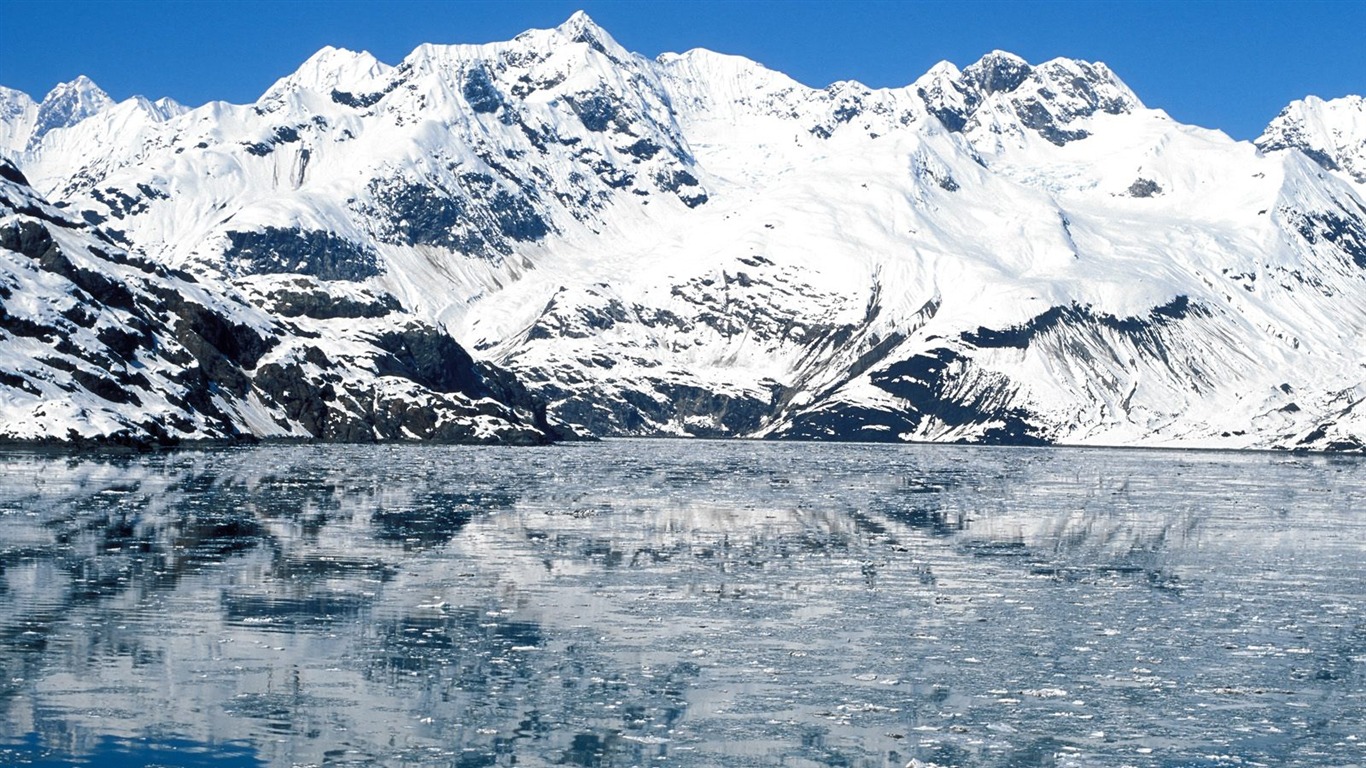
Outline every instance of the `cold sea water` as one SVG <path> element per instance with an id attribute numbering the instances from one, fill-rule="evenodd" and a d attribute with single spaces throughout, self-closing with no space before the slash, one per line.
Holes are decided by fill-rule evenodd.
<path id="1" fill-rule="evenodd" d="M 1366 461 L 1361 456 L 634 440 L 518 449 L 426 446 L 276 446 L 108 456 L 11 451 L 0 454 L 0 765 L 831 766 L 1362 766 L 1366 757 Z"/>

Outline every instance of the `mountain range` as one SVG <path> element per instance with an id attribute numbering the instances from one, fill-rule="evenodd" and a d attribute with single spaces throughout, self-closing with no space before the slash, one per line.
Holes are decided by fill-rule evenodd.
<path id="1" fill-rule="evenodd" d="M 850 440 L 1361 450 L 1366 446 L 1366 99 L 1306 99 L 1289 104 L 1253 143 L 1185 124 L 1145 105 L 1106 65 L 1063 58 L 1036 64 L 998 50 L 961 69 L 943 62 L 903 89 L 873 89 L 850 81 L 815 90 L 747 59 L 700 50 L 649 59 L 625 50 L 581 12 L 558 27 L 487 45 L 423 45 L 394 66 L 366 54 L 325 47 L 249 105 L 112 99 L 85 77 L 57 87 L 41 101 L 0 88 L 0 440 L 137 443 L 246 438 L 540 442 L 575 436 L 672 435 Z"/>

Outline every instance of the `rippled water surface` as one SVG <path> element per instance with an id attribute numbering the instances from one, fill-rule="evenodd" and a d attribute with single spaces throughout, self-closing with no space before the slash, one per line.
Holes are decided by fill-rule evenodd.
<path id="1" fill-rule="evenodd" d="M 652 441 L 615 441 L 540 449 L 282 446 L 119 457 L 78 457 L 9 451 L 0 462 L 0 765 L 491 765 L 898 766 L 1354 766 L 1366 761 L 1366 470 L 1363 459 L 1255 454 Z"/>

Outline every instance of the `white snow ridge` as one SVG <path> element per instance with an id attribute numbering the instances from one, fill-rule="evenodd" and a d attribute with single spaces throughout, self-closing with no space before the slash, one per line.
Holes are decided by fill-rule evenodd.
<path id="1" fill-rule="evenodd" d="M 116 104 L 83 77 L 43 99 L 0 88 L 0 438 L 12 441 L 155 441 L 263 437 L 539 442 L 573 434 L 730 436 L 809 439 L 1362 450 L 1366 442 L 1366 119 L 1361 96 L 1292 103 L 1254 144 L 1179 123 L 1147 106 L 1104 64 L 1060 59 L 1035 65 L 999 50 L 962 69 L 943 62 L 905 88 L 874 90 L 852 81 L 814 90 L 746 59 L 699 50 L 647 59 L 626 51 L 582 13 L 558 27 L 483 46 L 424 45 L 393 66 L 364 53 L 325 48 L 248 106 L 215 102 L 194 109 L 138 98 Z"/>

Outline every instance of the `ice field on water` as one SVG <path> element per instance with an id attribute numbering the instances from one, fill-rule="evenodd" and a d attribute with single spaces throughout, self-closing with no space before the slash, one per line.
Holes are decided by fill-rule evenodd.
<path id="1" fill-rule="evenodd" d="M 12 451 L 0 458 L 0 763 L 23 765 L 483 765 L 1096 766 L 1349 766 L 1366 762 L 1366 623 L 1363 619 L 1366 465 L 1360 457 L 1194 452 L 629 440 L 539 448 L 281 446 L 99 457 Z"/>

